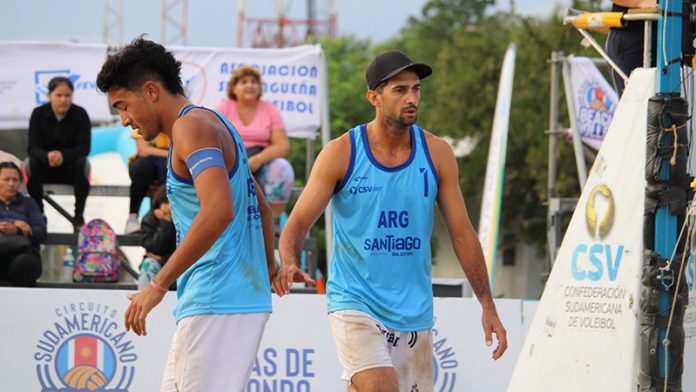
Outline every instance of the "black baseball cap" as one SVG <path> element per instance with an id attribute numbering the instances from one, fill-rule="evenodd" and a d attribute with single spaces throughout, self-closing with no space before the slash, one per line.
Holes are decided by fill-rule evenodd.
<path id="1" fill-rule="evenodd" d="M 421 80 L 432 74 L 432 68 L 425 64 L 414 63 L 412 59 L 406 54 L 397 50 L 392 50 L 378 55 L 369 66 L 365 75 L 369 90 L 374 90 L 380 83 L 392 77 L 402 71 L 407 69 L 411 69 L 417 73 Z"/>

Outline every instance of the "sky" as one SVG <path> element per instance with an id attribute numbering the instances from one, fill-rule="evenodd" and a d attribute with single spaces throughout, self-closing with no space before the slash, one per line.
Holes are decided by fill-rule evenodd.
<path id="1" fill-rule="evenodd" d="M 90 43 L 103 43 L 105 0 L 0 0 L 3 21 L 0 25 L 0 40 L 33 40 L 72 41 Z M 397 34 L 406 24 L 410 15 L 418 16 L 422 7 L 428 0 L 336 0 L 338 30 L 340 35 L 352 35 L 360 39 L 369 39 L 373 43 L 379 43 Z M 238 0 L 189 0 L 188 46 L 237 47 Z M 152 40 L 160 40 L 161 0 L 124 0 L 124 41 L 128 41 L 145 32 Z M 549 16 L 558 5 L 562 7 L 569 5 L 571 0 L 514 0 L 516 12 L 526 15 Z M 274 0 L 247 0 L 245 11 L 250 17 L 274 17 Z M 287 15 L 298 18 L 304 17 L 306 2 L 301 0 L 284 0 L 289 10 Z M 509 11 L 511 0 L 497 0 L 496 8 Z M 326 9 L 325 1 L 315 0 L 320 14 Z M 110 0 L 110 4 L 118 4 L 118 0 Z"/>

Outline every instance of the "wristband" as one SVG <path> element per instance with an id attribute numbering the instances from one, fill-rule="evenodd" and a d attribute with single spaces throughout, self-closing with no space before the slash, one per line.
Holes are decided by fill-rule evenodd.
<path id="1" fill-rule="evenodd" d="M 158 292 L 162 294 L 166 294 L 168 291 L 169 290 L 155 283 L 154 279 L 150 281 L 150 286 Z"/>

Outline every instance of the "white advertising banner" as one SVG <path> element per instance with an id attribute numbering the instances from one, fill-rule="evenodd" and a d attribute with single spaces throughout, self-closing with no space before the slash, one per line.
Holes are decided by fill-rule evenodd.
<path id="1" fill-rule="evenodd" d="M 67 77 L 73 82 L 75 89 L 73 97 L 74 103 L 85 108 L 93 122 L 106 122 L 112 120 L 106 97 L 96 89 L 96 78 L 106 57 L 107 46 L 99 44 L 86 44 L 51 42 L 0 41 L 0 58 L 2 62 L 0 69 L 0 129 L 28 129 L 29 118 L 33 109 L 48 102 L 48 83 L 53 77 L 60 76 Z"/>
<path id="2" fill-rule="evenodd" d="M 128 291 L 112 290 L 40 289 L 0 288 L 0 312 L 4 315 L 0 322 L 0 345 L 4 353 L 0 357 L 0 391 L 73 392 L 89 390 L 133 392 L 158 390 L 175 326 L 171 311 L 176 301 L 172 292 L 147 316 L 148 335 L 140 338 L 122 327 Z M 274 311 L 269 320 L 248 385 L 247 392 L 306 392 L 343 391 L 346 387 L 337 358 L 326 312 L 326 296 L 295 294 L 285 298 L 273 300 Z M 433 360 L 436 391 L 455 392 L 464 390 L 479 391 L 505 391 L 523 339 L 521 320 L 532 316 L 523 317 L 521 300 L 496 300 L 498 311 L 507 329 L 510 347 L 503 358 L 493 362 L 491 355 L 494 347 L 486 347 L 482 329 L 480 304 L 473 298 L 435 298 L 436 323 L 433 333 Z"/>
<path id="3" fill-rule="evenodd" d="M 327 99 L 325 81 L 325 68 L 322 49 L 319 45 L 297 47 L 277 49 L 169 47 L 182 64 L 182 80 L 188 97 L 195 104 L 213 108 L 222 100 L 227 98 L 227 87 L 232 74 L 236 68 L 246 65 L 254 66 L 260 71 L 263 85 L 263 99 L 273 102 L 280 111 L 285 122 L 288 137 L 314 138 L 321 123 L 321 99 Z"/>
<path id="4" fill-rule="evenodd" d="M 578 130 L 583 142 L 598 151 L 608 130 L 618 104 L 619 98 L 613 87 L 609 84 L 596 66 L 588 58 L 578 57 L 570 57 L 571 83 L 575 107 Z"/>

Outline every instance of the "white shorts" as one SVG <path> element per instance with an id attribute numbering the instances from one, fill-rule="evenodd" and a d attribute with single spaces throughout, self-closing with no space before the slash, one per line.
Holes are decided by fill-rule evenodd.
<path id="1" fill-rule="evenodd" d="M 163 392 L 230 391 L 239 392 L 245 391 L 266 323 L 271 313 L 250 313 L 246 314 L 210 314 L 187 317 L 179 322 L 173 338 L 160 389 Z"/>
<path id="2" fill-rule="evenodd" d="M 330 323 L 340 362 L 344 369 L 343 378 L 349 382 L 355 374 L 368 369 L 383 367 L 391 367 L 395 369 L 401 391 L 407 391 L 432 392 L 434 387 L 433 362 L 433 342 L 431 329 L 414 332 L 401 332 L 390 329 L 366 313 L 355 310 L 336 311 L 329 314 Z"/>

